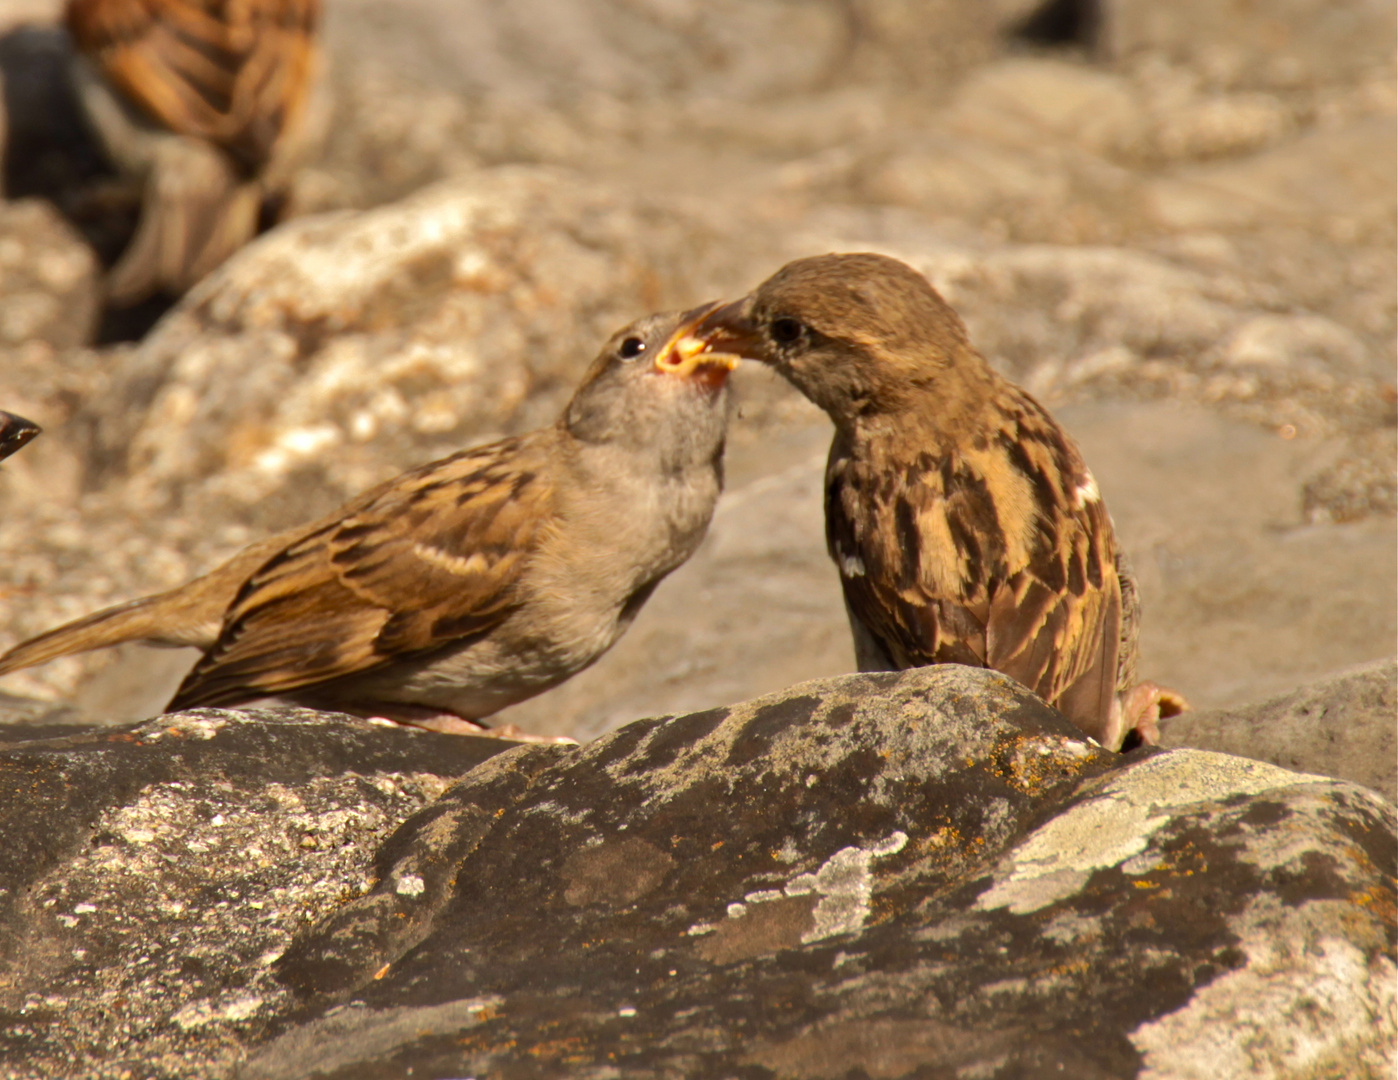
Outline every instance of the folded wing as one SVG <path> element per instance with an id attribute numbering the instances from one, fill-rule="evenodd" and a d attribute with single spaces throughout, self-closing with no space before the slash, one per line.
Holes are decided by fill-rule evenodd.
<path id="1" fill-rule="evenodd" d="M 192 671 L 171 702 L 170 709 L 239 702 L 291 692 L 379 667 L 399 657 L 421 654 L 489 632 L 516 608 L 515 585 L 551 521 L 553 489 L 543 475 L 544 455 L 538 444 L 509 440 L 439 462 L 362 497 L 336 519 L 321 525 L 267 560 L 247 581 L 229 609 L 219 639 Z"/>

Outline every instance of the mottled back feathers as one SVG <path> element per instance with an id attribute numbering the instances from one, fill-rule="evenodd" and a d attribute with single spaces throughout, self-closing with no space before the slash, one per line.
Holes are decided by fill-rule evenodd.
<path id="1" fill-rule="evenodd" d="M 319 0 L 69 0 L 65 21 L 76 44 L 124 94 L 158 124 L 173 132 L 200 137 L 224 149 L 249 177 L 267 164 L 280 137 L 295 121 L 304 104 L 315 62 L 315 31 L 319 16 Z"/>

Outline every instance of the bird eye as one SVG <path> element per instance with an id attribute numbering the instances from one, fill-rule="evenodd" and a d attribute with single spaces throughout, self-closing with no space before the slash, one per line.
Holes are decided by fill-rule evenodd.
<path id="1" fill-rule="evenodd" d="M 632 336 L 623 340 L 618 349 L 619 356 L 623 359 L 634 359 L 645 351 L 647 345 L 643 339 Z"/>
<path id="2" fill-rule="evenodd" d="M 800 339 L 804 331 L 804 326 L 798 320 L 788 317 L 780 317 L 773 320 L 770 327 L 771 336 L 778 344 L 789 345 Z"/>

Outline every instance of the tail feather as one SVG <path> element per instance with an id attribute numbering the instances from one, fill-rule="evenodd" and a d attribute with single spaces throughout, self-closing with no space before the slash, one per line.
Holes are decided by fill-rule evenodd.
<path id="1" fill-rule="evenodd" d="M 16 646 L 0 657 L 0 675 L 46 662 L 63 656 L 140 640 L 172 645 L 194 644 L 194 641 L 172 635 L 161 623 L 158 608 L 169 593 L 139 599 L 102 610 L 46 632 Z"/>

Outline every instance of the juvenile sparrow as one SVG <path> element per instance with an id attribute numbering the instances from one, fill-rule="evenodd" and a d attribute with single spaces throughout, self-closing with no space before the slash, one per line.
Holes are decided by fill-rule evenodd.
<path id="1" fill-rule="evenodd" d="M 825 509 L 828 549 L 838 568 L 861 670 L 890 670 L 948 662 L 995 668 L 1031 688 L 1104 746 L 1116 749 L 1133 730 L 1132 741 L 1155 742 L 1158 708 L 1180 709 L 1183 699 L 1150 683 L 1135 687 L 1138 611 L 1134 580 L 1117 548 L 1111 520 L 1092 476 L 1072 439 L 1030 395 L 995 372 L 972 347 L 963 324 L 922 275 L 897 260 L 872 253 L 803 258 L 785 266 L 745 298 L 714 311 L 694 333 L 714 350 L 768 362 L 831 417 L 836 429 L 827 464 Z"/>
<path id="2" fill-rule="evenodd" d="M 295 154 L 317 58 L 315 39 L 320 0 L 67 0 L 66 25 L 76 48 L 74 78 L 87 120 L 119 172 L 143 181 L 141 213 L 135 234 L 108 277 L 108 297 L 117 305 L 131 305 L 157 292 L 181 293 L 255 235 L 264 204 L 278 198 Z"/>
<path id="3" fill-rule="evenodd" d="M 36 424 L 22 417 L 6 412 L 0 411 L 0 460 L 7 458 L 40 434 L 42 429 Z"/>
<path id="4" fill-rule="evenodd" d="M 204 652 L 169 704 L 170 711 L 199 706 L 232 706 L 269 699 L 454 731 L 482 731 L 479 720 L 561 682 L 599 658 L 623 633 L 659 582 L 693 553 L 706 532 L 722 483 L 727 377 L 737 359 L 708 353 L 686 333 L 712 305 L 684 314 L 652 315 L 617 332 L 604 347 L 560 418 L 553 426 L 446 457 L 371 489 L 324 519 L 253 544 L 210 573 L 171 591 L 110 608 L 23 642 L 0 658 L 0 674 L 76 652 L 132 641 L 201 648 Z"/>

